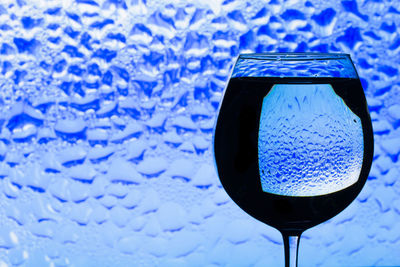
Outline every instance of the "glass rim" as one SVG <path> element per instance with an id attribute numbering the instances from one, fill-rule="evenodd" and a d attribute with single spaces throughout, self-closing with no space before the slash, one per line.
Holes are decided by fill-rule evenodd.
<path id="1" fill-rule="evenodd" d="M 246 53 L 238 55 L 238 59 L 258 60 L 273 61 L 301 61 L 322 60 L 342 60 L 344 59 L 351 60 L 350 54 L 344 53 L 310 53 L 289 52 L 285 53 Z"/>

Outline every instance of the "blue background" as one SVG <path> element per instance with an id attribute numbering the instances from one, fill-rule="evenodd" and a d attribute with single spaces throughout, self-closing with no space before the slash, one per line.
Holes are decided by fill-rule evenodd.
<path id="1" fill-rule="evenodd" d="M 234 61 L 240 52 L 343 52 L 351 54 L 362 80 L 371 113 L 375 135 L 375 150 L 374 161 L 367 184 L 355 202 L 335 218 L 304 233 L 300 248 L 300 266 L 355 266 L 400 265 L 400 198 L 399 163 L 400 143 L 399 38 L 400 6 L 396 1 L 369 0 L 365 1 L 254 1 L 217 0 L 209 1 L 88 0 L 46 1 L 5 0 L 0 6 L 0 266 L 277 266 L 283 264 L 283 249 L 281 237 L 277 231 L 251 218 L 237 207 L 224 192 L 215 173 L 211 146 L 213 125 L 222 93 Z"/>

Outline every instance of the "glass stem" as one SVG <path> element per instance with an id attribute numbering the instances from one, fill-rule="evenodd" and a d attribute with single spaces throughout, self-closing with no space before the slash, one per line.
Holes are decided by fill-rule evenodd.
<path id="1" fill-rule="evenodd" d="M 283 233 L 282 233 L 284 244 L 285 263 L 285 267 L 297 267 L 298 259 L 298 250 L 300 238 L 300 234 L 298 235 L 290 235 Z"/>

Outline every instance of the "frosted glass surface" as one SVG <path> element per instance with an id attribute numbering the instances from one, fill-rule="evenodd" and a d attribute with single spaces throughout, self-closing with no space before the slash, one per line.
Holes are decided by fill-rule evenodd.
<path id="1" fill-rule="evenodd" d="M 261 111 L 258 140 L 258 156 L 261 184 L 263 192 L 289 196 L 312 196 L 328 194 L 341 190 L 354 184 L 359 178 L 363 160 L 364 146 L 363 132 L 360 118 L 352 112 L 335 92 L 330 84 L 276 84 L 264 98 Z"/>
<path id="2" fill-rule="evenodd" d="M 264 52 L 343 52 L 351 54 L 364 86 L 373 122 L 376 143 L 374 161 L 369 179 L 358 199 L 347 209 L 331 220 L 304 233 L 300 248 L 300 266 L 349 266 L 400 265 L 400 168 L 400 89 L 399 85 L 400 39 L 397 28 L 400 22 L 400 7 L 397 1 L 321 1 L 273 0 L 269 1 L 217 0 L 213 1 L 145 0 L 73 0 L 53 1 L 3 0 L 0 6 L 0 266 L 261 266 L 283 266 L 282 239 L 275 230 L 249 217 L 232 202 L 221 187 L 214 168 L 211 147 L 213 126 L 218 106 L 234 61 L 239 53 Z"/>

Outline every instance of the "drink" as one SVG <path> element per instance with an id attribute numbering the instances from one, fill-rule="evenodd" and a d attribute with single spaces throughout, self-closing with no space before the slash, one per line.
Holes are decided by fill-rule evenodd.
<path id="1" fill-rule="evenodd" d="M 361 190 L 367 178 L 372 160 L 373 150 L 373 140 L 372 129 L 363 91 L 359 80 L 354 78 L 316 78 L 304 77 L 288 78 L 266 77 L 241 77 L 231 79 L 228 85 L 221 105 L 214 136 L 214 153 L 219 176 L 223 186 L 232 199 L 245 211 L 255 218 L 289 235 L 299 235 L 305 230 L 331 218 L 340 212 L 352 202 Z M 309 86 L 319 85 L 320 93 L 325 94 L 325 90 L 331 90 L 329 97 L 339 99 L 344 103 L 337 105 L 343 109 L 345 113 L 354 116 L 354 128 L 344 127 L 343 131 L 350 129 L 353 135 L 358 133 L 359 137 L 348 144 L 356 144 L 352 152 L 345 154 L 350 157 L 339 160 L 335 157 L 319 157 L 324 160 L 323 165 L 327 166 L 332 163 L 333 168 L 319 169 L 315 168 L 316 174 L 324 175 L 330 171 L 335 179 L 324 183 L 306 183 L 307 174 L 304 169 L 312 171 L 313 165 L 309 164 L 304 168 L 299 167 L 297 174 L 292 171 L 282 171 L 286 175 L 292 173 L 297 175 L 297 184 L 292 184 L 290 191 L 282 184 L 274 185 L 280 178 L 274 181 L 274 174 L 267 174 L 268 171 L 280 171 L 285 165 L 292 166 L 293 162 L 290 152 L 280 153 L 282 164 L 279 160 L 272 164 L 273 160 L 269 156 L 274 147 L 268 141 L 280 142 L 280 136 L 271 137 L 274 133 L 279 134 L 280 129 L 271 130 L 272 125 L 279 123 L 279 117 L 267 117 L 272 110 L 268 108 L 278 101 L 272 95 L 273 90 L 286 90 L 286 94 L 300 90 L 309 90 Z M 328 119 L 326 123 L 341 125 L 341 121 L 335 122 Z M 288 128 L 293 121 L 287 119 L 284 123 Z M 342 168 L 350 159 L 353 165 Z M 314 137 L 313 141 L 317 146 L 320 139 Z M 319 133 L 318 127 L 313 127 L 317 134 L 324 136 Z M 288 133 L 291 138 L 296 138 L 296 134 Z M 293 146 L 293 150 L 296 154 L 299 147 Z M 300 138 L 305 134 L 297 133 Z M 286 143 L 286 150 L 291 148 Z M 286 177 L 293 182 L 293 177 Z M 339 135 L 329 134 L 335 138 Z M 283 144 L 277 144 L 281 149 Z M 357 141 L 362 147 L 358 146 Z"/>

